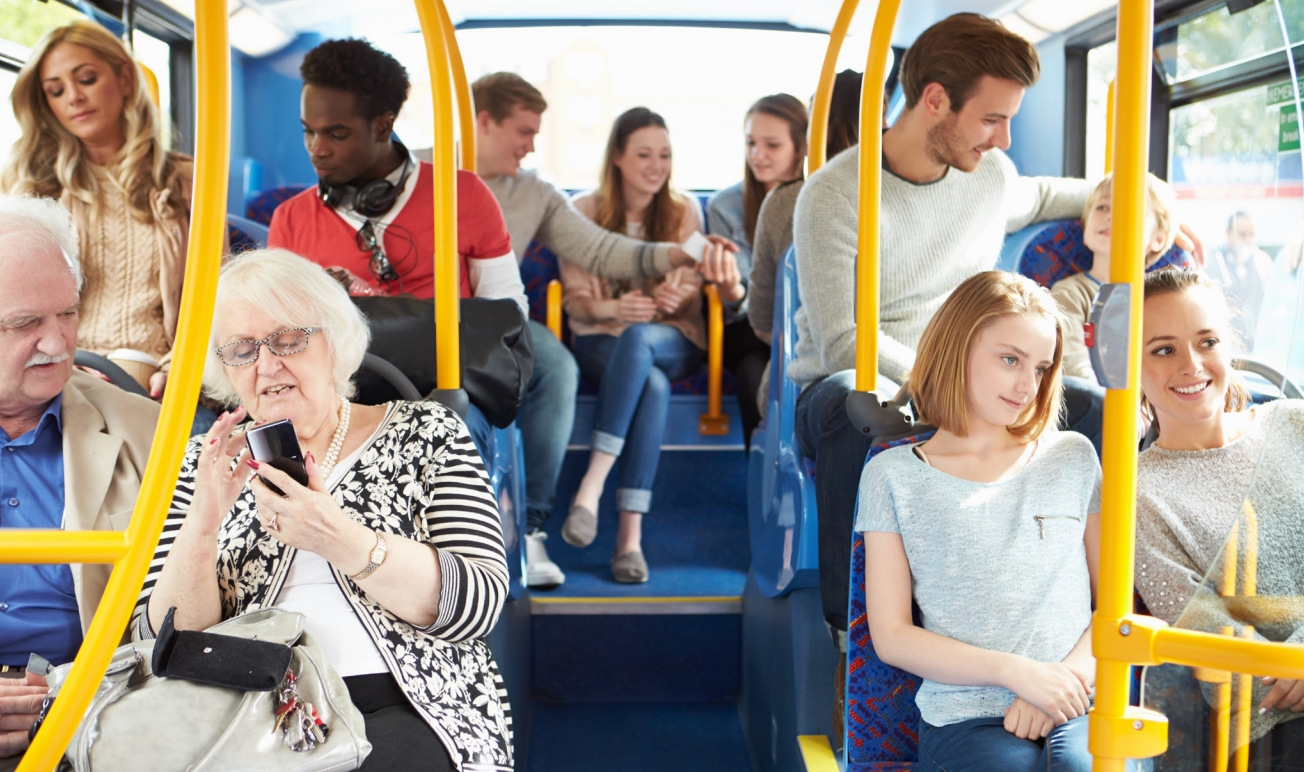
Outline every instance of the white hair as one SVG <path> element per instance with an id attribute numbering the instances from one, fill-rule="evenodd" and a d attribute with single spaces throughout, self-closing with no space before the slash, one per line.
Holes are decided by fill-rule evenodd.
<path id="1" fill-rule="evenodd" d="M 318 265 L 285 249 L 263 249 L 244 252 L 232 259 L 221 269 L 215 302 L 243 301 L 265 312 L 286 328 L 317 327 L 329 346 L 333 368 L 332 377 L 334 390 L 342 398 L 351 397 L 355 390 L 352 377 L 361 364 L 368 347 L 370 333 L 365 316 L 351 300 L 346 289 Z M 218 343 L 216 318 L 210 336 L 203 381 L 205 392 L 214 399 L 225 404 L 238 404 L 239 396 L 231 382 L 227 368 L 216 355 Z"/>
<path id="2" fill-rule="evenodd" d="M 0 241 L 6 242 L 5 251 L 12 253 L 16 247 L 33 250 L 42 249 L 55 249 L 61 252 L 75 279 L 77 291 L 81 291 L 83 284 L 83 275 L 79 261 L 80 239 L 69 210 L 56 200 L 29 196 L 0 196 Z"/>

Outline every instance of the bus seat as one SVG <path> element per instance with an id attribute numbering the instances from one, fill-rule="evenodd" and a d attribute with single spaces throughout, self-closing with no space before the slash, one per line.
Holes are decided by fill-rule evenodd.
<path id="1" fill-rule="evenodd" d="M 228 214 L 227 218 L 228 236 L 232 255 L 239 254 L 243 252 L 266 247 L 269 230 L 267 226 L 240 216 Z"/>
<path id="2" fill-rule="evenodd" d="M 251 197 L 246 204 L 246 218 L 270 227 L 273 212 L 280 204 L 311 186 L 300 184 L 290 184 L 266 189 Z"/>
<path id="3" fill-rule="evenodd" d="M 876 656 L 868 625 L 865 601 L 865 551 L 863 533 L 854 533 L 850 575 L 848 619 L 849 623 L 845 700 L 845 767 L 848 772 L 861 772 L 884 769 L 883 762 L 897 762 L 891 769 L 912 770 L 918 758 L 919 712 L 914 698 L 922 679 L 885 663 Z M 932 436 L 932 431 L 876 446 L 867 454 L 866 463 L 879 453 L 888 448 L 922 441 Z"/>
<path id="4" fill-rule="evenodd" d="M 1017 272 L 1034 280 L 1048 288 L 1057 282 L 1077 272 L 1089 270 L 1093 264 L 1093 254 L 1084 246 L 1081 220 L 1074 219 L 1042 223 L 1023 249 L 1018 260 Z M 1195 267 L 1194 259 L 1186 250 L 1174 246 L 1147 270 L 1152 271 L 1171 266 Z"/>
<path id="5" fill-rule="evenodd" d="M 130 393 L 150 399 L 150 393 L 134 378 L 108 358 L 90 351 L 78 349 L 74 355 L 74 365 L 95 370 L 103 374 L 114 385 Z"/>
<path id="6" fill-rule="evenodd" d="M 548 286 L 551 281 L 560 279 L 557 256 L 536 241 L 531 241 L 520 263 L 521 276 L 529 304 L 531 318 L 546 327 L 548 322 Z M 672 395 L 700 395 L 704 397 L 708 394 L 708 372 L 705 366 L 687 378 L 672 382 Z M 727 371 L 722 374 L 722 395 L 735 394 L 736 388 L 732 375 Z M 569 345 L 571 335 L 563 313 L 562 341 Z M 582 380 L 579 393 L 591 395 L 597 393 L 591 386 Z"/>
<path id="7" fill-rule="evenodd" d="M 752 555 L 752 569 L 758 588 L 769 597 L 779 597 L 794 589 L 818 586 L 817 520 L 812 467 L 802 454 L 796 439 L 795 418 L 798 387 L 787 375 L 796 338 L 795 314 L 800 304 L 797 282 L 794 250 L 790 248 L 782 260 L 776 285 L 767 415 L 760 438 L 754 440 L 748 475 L 749 536 Z"/>

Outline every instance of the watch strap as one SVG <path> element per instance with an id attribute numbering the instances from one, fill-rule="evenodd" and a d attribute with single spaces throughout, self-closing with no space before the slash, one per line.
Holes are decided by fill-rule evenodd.
<path id="1" fill-rule="evenodd" d="M 383 564 L 387 554 L 387 545 L 383 535 L 376 530 L 376 544 L 370 552 L 368 565 L 359 573 L 349 578 L 354 581 L 359 581 L 367 578 L 378 568 Z"/>

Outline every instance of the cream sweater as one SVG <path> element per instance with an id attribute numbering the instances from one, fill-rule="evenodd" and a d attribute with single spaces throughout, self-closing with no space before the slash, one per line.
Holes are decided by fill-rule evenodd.
<path id="1" fill-rule="evenodd" d="M 1084 180 L 1021 176 L 1003 152 L 993 149 L 971 174 L 951 169 L 940 181 L 918 185 L 886 171 L 882 183 L 882 198 L 879 372 L 900 383 L 914 363 L 914 352 L 926 324 L 953 289 L 973 275 L 995 267 L 1005 235 L 1035 222 L 1078 216 L 1092 187 Z M 801 386 L 833 373 L 854 368 L 856 331 L 854 315 L 857 244 L 859 147 L 840 154 L 808 179 L 797 201 L 794 224 L 798 279 L 802 306 L 796 314 L 798 336 L 790 377 Z"/>

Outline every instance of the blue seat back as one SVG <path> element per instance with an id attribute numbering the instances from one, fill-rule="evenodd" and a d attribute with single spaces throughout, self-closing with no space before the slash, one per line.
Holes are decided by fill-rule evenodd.
<path id="1" fill-rule="evenodd" d="M 229 245 L 233 255 L 243 252 L 266 247 L 269 231 L 267 226 L 240 216 L 227 214 Z"/>
<path id="2" fill-rule="evenodd" d="M 764 457 L 752 463 L 749 473 L 749 527 L 753 573 L 760 591 L 771 597 L 781 596 L 794 589 L 818 586 L 818 527 L 812 474 L 796 440 L 795 415 L 799 389 L 787 375 L 797 336 L 794 316 L 800 305 L 796 274 L 795 252 L 790 248 L 781 263 L 776 283 L 767 413 L 760 451 Z"/>
<path id="3" fill-rule="evenodd" d="M 1043 224 L 1027 243 L 1018 261 L 1017 272 L 1032 279 L 1049 288 L 1059 281 L 1078 272 L 1090 270 L 1094 262 L 1094 256 L 1083 242 L 1083 228 L 1081 220 L 1062 220 Z M 1174 245 L 1146 271 L 1152 271 L 1171 266 L 1195 267 L 1192 254 Z"/>
<path id="4" fill-rule="evenodd" d="M 849 583 L 848 636 L 844 754 L 846 772 L 866 772 L 870 770 L 911 770 L 918 758 L 919 711 L 915 703 L 915 696 L 922 679 L 885 663 L 876 655 L 867 620 L 865 600 L 865 550 L 863 534 L 854 532 Z M 867 454 L 866 463 L 887 448 L 924 441 L 934 433 L 929 432 L 876 446 Z"/>
<path id="5" fill-rule="evenodd" d="M 275 187 L 264 190 L 252 196 L 246 204 L 246 217 L 255 222 L 270 226 L 273 213 L 280 204 L 312 186 L 300 184 L 293 184 Z"/>

